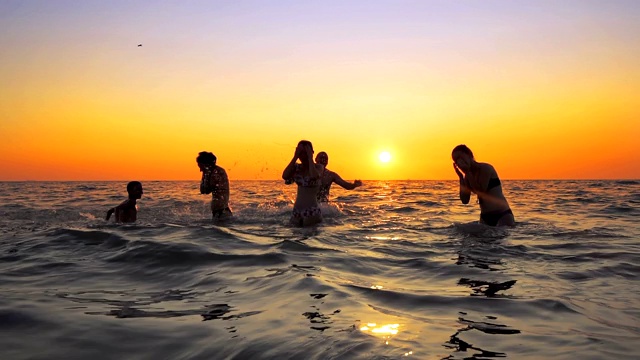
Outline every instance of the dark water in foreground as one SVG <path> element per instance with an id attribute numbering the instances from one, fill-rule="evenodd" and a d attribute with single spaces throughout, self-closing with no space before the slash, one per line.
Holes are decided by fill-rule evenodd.
<path id="1" fill-rule="evenodd" d="M 640 224 L 640 181 L 504 181 L 504 188 L 519 224 L 513 229 L 496 229 L 474 224 L 479 212 L 477 205 L 463 205 L 458 201 L 455 181 L 365 182 L 365 186 L 353 191 L 333 189 L 333 204 L 324 208 L 325 222 L 318 227 L 302 229 L 287 226 L 295 189 L 276 181 L 232 181 L 232 206 L 237 216 L 226 224 L 211 224 L 207 197 L 198 195 L 195 182 L 146 182 L 137 224 L 117 225 L 103 221 L 106 210 L 125 199 L 124 182 L 0 183 L 0 359 L 396 359 L 405 357 L 419 359 L 629 359 L 640 358 Z"/>

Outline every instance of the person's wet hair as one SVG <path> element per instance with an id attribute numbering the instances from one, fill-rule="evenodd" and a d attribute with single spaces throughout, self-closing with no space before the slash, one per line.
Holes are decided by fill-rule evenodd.
<path id="1" fill-rule="evenodd" d="M 142 185 L 141 182 L 137 181 L 132 181 L 127 184 L 127 192 L 133 192 L 136 187 L 140 187 L 141 189 Z"/>
<path id="2" fill-rule="evenodd" d="M 300 141 L 299 141 L 298 145 L 306 145 L 310 146 L 310 147 L 313 153 L 313 146 L 311 142 L 307 140 L 302 140 Z"/>
<path id="3" fill-rule="evenodd" d="M 197 163 L 199 163 L 207 165 L 215 165 L 217 160 L 216 156 L 213 153 L 209 152 L 203 151 L 199 153 L 197 158 L 196 159 Z"/>
<path id="4" fill-rule="evenodd" d="M 452 157 L 455 152 L 461 152 L 468 155 L 469 155 L 473 160 L 474 156 L 471 150 L 466 145 L 462 144 L 455 147 L 452 152 Z"/>
<path id="5" fill-rule="evenodd" d="M 316 155 L 316 157 L 317 161 L 326 164 L 324 165 L 328 164 L 328 155 L 326 152 L 322 151 Z"/>

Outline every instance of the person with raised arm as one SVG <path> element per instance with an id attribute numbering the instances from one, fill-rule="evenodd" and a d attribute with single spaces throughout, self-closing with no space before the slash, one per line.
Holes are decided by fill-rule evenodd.
<path id="1" fill-rule="evenodd" d="M 284 169 L 282 176 L 286 184 L 296 183 L 298 187 L 292 214 L 290 221 L 293 225 L 300 226 L 307 226 L 316 224 L 322 221 L 322 214 L 317 200 L 317 196 L 321 183 L 320 174 L 324 167 L 320 164 L 316 164 L 313 160 L 313 147 L 311 142 L 306 140 L 301 140 L 296 147 L 293 157 L 289 164 Z"/>
<path id="2" fill-rule="evenodd" d="M 337 173 L 327 169 L 328 161 L 328 154 L 323 151 L 316 154 L 315 163 L 323 165 L 323 169 L 321 173 L 321 186 L 318 192 L 317 197 L 319 202 L 329 202 L 329 194 L 332 183 L 335 183 L 347 190 L 352 190 L 362 185 L 362 180 L 356 180 L 352 183 L 343 180 Z"/>
<path id="3" fill-rule="evenodd" d="M 229 181 L 226 171 L 221 167 L 217 165 L 217 158 L 213 153 L 203 151 L 198 154 L 196 160 L 199 168 L 202 173 L 200 185 L 200 194 L 212 194 L 211 206 L 212 216 L 213 220 L 227 218 L 232 216 L 232 211 L 229 205 Z"/>
<path id="4" fill-rule="evenodd" d="M 459 178 L 459 196 L 463 204 L 468 204 L 472 193 L 477 195 L 481 211 L 480 216 L 480 223 L 492 226 L 511 226 L 515 225 L 515 221 L 513 213 L 502 191 L 502 184 L 494 167 L 487 163 L 481 163 L 476 161 L 472 152 L 466 145 L 457 145 L 452 152 L 453 166 L 455 171 Z"/>

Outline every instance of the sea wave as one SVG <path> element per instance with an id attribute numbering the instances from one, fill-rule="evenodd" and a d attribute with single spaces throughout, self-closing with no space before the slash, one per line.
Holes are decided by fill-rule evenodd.
<path id="1" fill-rule="evenodd" d="M 478 205 L 459 203 L 457 181 L 372 181 L 354 190 L 332 189 L 332 202 L 321 205 L 324 221 L 315 227 L 299 228 L 289 225 L 295 189 L 278 182 L 231 182 L 231 205 L 235 216 L 226 221 L 212 221 L 208 196 L 199 195 L 196 182 L 145 182 L 145 194 L 139 202 L 138 221 L 130 225 L 105 222 L 105 211 L 124 200 L 125 182 L 0 184 L 0 330 L 11 334 L 0 339 L 0 357 L 10 359 L 61 358 L 70 357 L 100 359 L 127 358 L 324 359 L 328 358 L 385 359 L 410 357 L 447 359 L 508 357 L 521 359 L 630 358 L 636 353 L 639 290 L 634 281 L 640 274 L 640 248 L 635 206 L 640 192 L 638 181 L 503 181 L 503 187 L 518 222 L 515 227 L 495 228 L 478 223 Z M 28 184 L 29 192 L 18 191 Z"/>

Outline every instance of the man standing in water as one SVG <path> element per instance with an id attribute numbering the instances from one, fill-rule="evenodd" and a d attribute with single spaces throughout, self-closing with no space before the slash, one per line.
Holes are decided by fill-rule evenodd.
<path id="1" fill-rule="evenodd" d="M 327 169 L 326 167 L 328 164 L 328 154 L 325 152 L 319 152 L 315 158 L 315 162 L 324 166 L 324 170 L 321 174 L 322 183 L 320 188 L 317 194 L 317 198 L 319 202 L 328 202 L 329 193 L 331 185 L 334 182 L 344 188 L 344 189 L 351 190 L 355 189 L 357 187 L 362 186 L 361 180 L 356 180 L 352 183 L 348 182 L 344 180 L 336 173 Z"/>
<path id="2" fill-rule="evenodd" d="M 232 212 L 229 206 L 229 184 L 228 177 L 225 170 L 221 167 L 216 165 L 217 158 L 213 153 L 204 151 L 199 153 L 196 159 L 199 168 L 202 173 L 202 177 L 200 187 L 201 194 L 212 194 L 211 208 L 213 219 L 220 219 L 230 217 Z"/>

